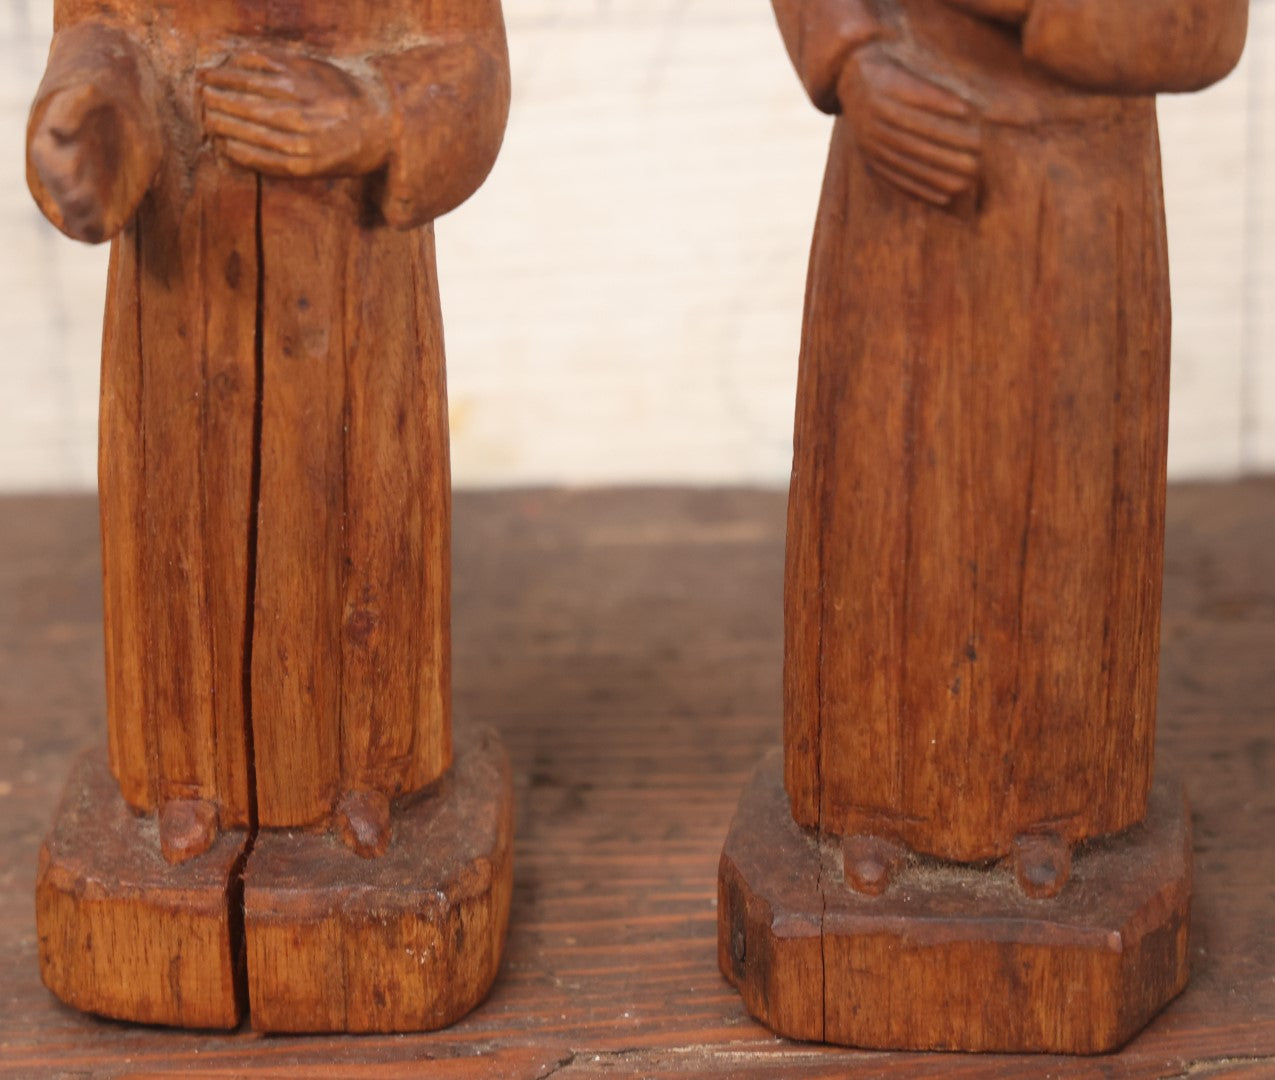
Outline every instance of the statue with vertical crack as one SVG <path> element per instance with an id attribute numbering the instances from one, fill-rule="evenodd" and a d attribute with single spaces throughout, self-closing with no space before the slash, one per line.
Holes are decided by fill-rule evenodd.
<path id="1" fill-rule="evenodd" d="M 452 741 L 450 689 L 450 477 L 442 330 L 432 222 L 472 195 L 495 163 L 510 104 L 508 65 L 500 0 L 202 0 L 56 0 L 54 43 L 28 128 L 28 184 L 45 215 L 71 238 L 112 242 L 102 364 L 100 468 L 109 753 L 80 761 L 41 856 L 37 893 L 40 960 L 45 983 L 69 1005 L 119 1019 L 206 1028 L 233 1028 L 249 1006 L 254 1027 L 269 1031 L 411 1031 L 447 1026 L 483 1000 L 497 972 L 510 908 L 512 805 L 508 764 L 498 738 L 486 730 Z"/>
<path id="2" fill-rule="evenodd" d="M 811 259 L 798 388 L 785 589 L 784 753 L 766 761 L 744 794 L 724 849 L 719 874 L 719 963 L 754 1015 L 787 1036 L 877 1048 L 1101 1052 L 1127 1041 L 1186 985 L 1191 836 L 1182 793 L 1166 778 L 1152 784 L 1162 574 L 1170 306 L 1154 94 L 1204 88 L 1236 64 L 1246 35 L 1247 0 L 773 0 L 783 38 L 814 105 L 836 117 Z"/>

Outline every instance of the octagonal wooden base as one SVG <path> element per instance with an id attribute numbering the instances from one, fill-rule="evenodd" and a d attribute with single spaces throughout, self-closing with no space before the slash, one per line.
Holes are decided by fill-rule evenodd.
<path id="1" fill-rule="evenodd" d="M 438 785 L 410 806 L 395 808 L 391 843 L 385 856 L 369 860 L 352 853 L 335 836 L 265 830 L 258 837 L 246 865 L 244 899 L 251 1023 L 257 1030 L 281 1032 L 403 1032 L 432 1030 L 454 1023 L 483 1000 L 496 977 L 507 929 L 512 887 L 512 787 L 507 757 L 495 732 L 486 731 L 477 737 L 458 741 L 454 768 Z"/>
<path id="2" fill-rule="evenodd" d="M 1087 845 L 1076 853 L 1072 879 L 1055 900 L 1031 900 L 1021 893 L 1008 866 L 970 868 L 917 859 L 900 869 L 883 895 L 869 898 L 844 884 L 840 844 L 819 842 L 793 821 L 783 787 L 781 754 L 767 758 L 743 795 L 722 855 L 719 873 L 719 962 L 724 975 L 739 989 L 750 1012 L 773 1030 L 794 1038 L 879 1049 L 1099 1053 L 1121 1047 L 1185 986 L 1188 974 L 1187 933 L 1191 875 L 1190 823 L 1182 793 L 1174 783 L 1157 783 L 1146 822 L 1131 831 Z"/>
<path id="3" fill-rule="evenodd" d="M 136 815 L 122 799 L 103 752 L 85 754 L 73 768 L 54 826 L 41 851 L 36 892 L 36 917 L 41 975 L 48 989 L 72 1007 L 116 1019 L 195 1028 L 234 1028 L 240 1023 L 244 997 L 238 975 L 242 943 L 242 917 L 237 900 L 237 882 L 248 837 L 245 832 L 223 832 L 208 852 L 179 866 L 170 865 L 161 854 L 156 818 Z"/>

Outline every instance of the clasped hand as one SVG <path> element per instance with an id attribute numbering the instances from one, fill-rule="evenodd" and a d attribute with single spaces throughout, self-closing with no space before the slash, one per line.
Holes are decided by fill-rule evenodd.
<path id="1" fill-rule="evenodd" d="M 950 207 L 956 199 L 976 191 L 981 173 L 980 118 L 975 108 L 956 94 L 907 69 L 889 55 L 881 45 L 873 43 L 858 50 L 849 58 L 837 87 L 843 111 L 853 128 L 860 149 L 874 174 L 906 194 L 940 207 Z"/>
<path id="2" fill-rule="evenodd" d="M 289 51 L 262 47 L 236 53 L 219 66 L 202 72 L 205 129 L 225 157 L 244 167 L 270 175 L 296 178 L 357 175 L 372 173 L 384 164 L 389 153 L 390 123 L 387 106 L 370 80 L 362 80 L 334 64 Z"/>

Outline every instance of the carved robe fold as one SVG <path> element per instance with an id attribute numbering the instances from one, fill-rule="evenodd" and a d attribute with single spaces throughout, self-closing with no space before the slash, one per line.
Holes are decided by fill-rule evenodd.
<path id="1" fill-rule="evenodd" d="M 439 777 L 450 763 L 449 553 L 450 489 L 443 343 L 431 222 L 474 192 L 495 160 L 508 108 L 507 56 L 498 0 L 207 0 L 122 4 L 59 0 L 51 65 L 41 99 L 85 62 L 80 28 L 93 21 L 113 28 L 113 40 L 162 91 L 161 116 L 147 116 L 144 96 L 119 87 L 120 110 L 129 122 L 162 126 L 164 153 L 131 225 L 113 243 L 102 371 L 100 482 L 105 557 L 108 708 L 112 764 L 127 800 L 144 811 L 176 797 L 217 802 L 223 826 L 248 825 L 254 798 L 260 825 L 322 825 L 342 791 L 414 792 Z M 202 132 L 196 72 L 267 32 L 328 60 L 377 75 L 392 112 L 395 137 L 387 168 L 372 177 L 305 181 L 263 178 L 218 159 Z"/>
<path id="2" fill-rule="evenodd" d="M 814 103 L 836 113 L 836 79 L 850 50 L 876 38 L 903 64 L 960 94 L 982 114 L 983 174 L 978 205 L 943 211 L 903 194 L 870 173 L 845 118 L 836 120 L 811 263 L 798 391 L 787 572 L 785 682 L 788 788 L 796 820 L 832 834 L 881 834 L 938 857 L 971 861 L 1006 855 L 1016 834 L 1049 829 L 1073 841 L 1123 829 L 1143 817 L 1152 768 L 1162 561 L 1169 347 L 1169 297 L 1154 91 L 1198 86 L 1221 77 L 1237 60 L 1247 10 L 1241 0 L 1038 0 L 1021 32 L 937 0 L 774 0 L 784 38 Z"/>

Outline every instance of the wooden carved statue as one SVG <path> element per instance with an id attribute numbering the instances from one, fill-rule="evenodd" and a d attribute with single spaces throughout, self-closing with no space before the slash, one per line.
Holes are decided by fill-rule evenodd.
<path id="1" fill-rule="evenodd" d="M 42 211 L 72 238 L 112 242 L 102 373 L 100 483 L 104 559 L 109 764 L 94 756 L 79 765 L 43 856 L 37 896 L 43 978 L 61 998 L 81 1008 L 125 1019 L 206 1027 L 235 1025 L 249 1000 L 255 1027 L 280 1030 L 409 1030 L 451 1023 L 485 995 L 499 963 L 510 899 L 510 798 L 504 752 L 491 734 L 451 743 L 449 626 L 450 483 L 443 345 L 432 224 L 481 185 L 501 145 L 510 94 L 500 0 L 56 0 L 53 48 L 29 121 L 28 180 Z"/>
<path id="2" fill-rule="evenodd" d="M 785 596 L 784 759 L 764 765 L 743 800 L 721 861 L 720 963 L 755 1015 L 787 1035 L 874 1047 L 1100 1051 L 1124 1042 L 1185 985 L 1190 836 L 1181 796 L 1152 782 L 1162 566 L 1169 357 L 1168 275 L 1154 94 L 1204 88 L 1236 64 L 1246 35 L 1247 0 L 773 0 L 784 42 L 814 104 L 837 117 L 812 254 L 798 393 Z"/>

